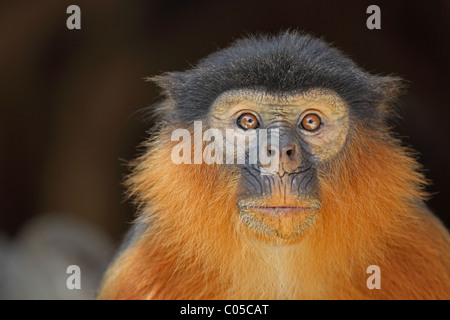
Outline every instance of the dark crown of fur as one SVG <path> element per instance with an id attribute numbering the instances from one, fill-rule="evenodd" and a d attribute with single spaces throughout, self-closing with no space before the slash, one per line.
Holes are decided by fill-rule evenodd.
<path id="1" fill-rule="evenodd" d="M 401 86 L 400 78 L 371 75 L 360 68 L 352 61 L 336 49 L 330 46 L 320 39 L 294 32 L 285 32 L 275 36 L 253 36 L 239 40 L 229 47 L 214 53 L 200 61 L 195 68 L 182 72 L 173 72 L 152 78 L 164 90 L 164 94 L 174 104 L 175 114 L 170 114 L 171 122 L 187 123 L 205 116 L 214 100 L 222 93 L 234 89 L 252 89 L 281 96 L 304 91 L 313 88 L 322 88 L 334 90 L 349 106 L 351 114 L 361 119 L 375 121 L 382 119 L 388 111 L 385 107 L 392 99 L 396 97 Z"/>

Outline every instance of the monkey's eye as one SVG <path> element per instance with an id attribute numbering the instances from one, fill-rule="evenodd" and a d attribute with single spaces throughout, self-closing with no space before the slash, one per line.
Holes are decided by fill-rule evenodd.
<path id="1" fill-rule="evenodd" d="M 240 115 L 238 119 L 237 120 L 237 125 L 244 130 L 255 129 L 259 127 L 259 122 L 255 115 L 254 115 L 250 113 L 245 113 L 241 115 Z"/>
<path id="2" fill-rule="evenodd" d="M 312 132 L 316 130 L 320 127 L 321 123 L 321 119 L 318 115 L 311 113 L 306 115 L 305 115 L 302 120 L 301 123 L 302 128 L 308 131 Z"/>

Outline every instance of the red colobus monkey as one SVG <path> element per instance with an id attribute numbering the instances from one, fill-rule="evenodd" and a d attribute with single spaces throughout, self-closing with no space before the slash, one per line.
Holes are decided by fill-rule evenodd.
<path id="1" fill-rule="evenodd" d="M 160 122 L 156 134 L 147 144 L 147 152 L 135 161 L 132 173 L 126 181 L 129 193 L 138 203 L 139 213 L 128 239 L 106 274 L 98 295 L 98 299 L 450 299 L 450 236 L 444 226 L 425 206 L 424 178 L 416 161 L 391 133 L 387 121 L 392 113 L 392 104 L 403 85 L 399 78 L 370 75 L 335 49 L 318 39 L 295 32 L 286 32 L 275 36 L 249 37 L 207 57 L 191 70 L 164 74 L 152 79 L 162 88 L 165 99 L 154 108 Z M 260 130 L 278 130 L 278 146 L 258 145 L 258 149 L 278 159 L 274 170 L 266 170 L 262 162 L 249 163 L 247 148 L 244 163 L 233 162 L 195 163 L 171 161 L 171 154 L 180 141 L 171 141 L 174 130 L 183 129 L 195 137 L 194 121 L 201 121 L 203 133 L 212 128 L 225 134 L 227 129 L 233 129 L 235 141 Z M 369 289 L 367 268 L 372 265 L 378 266 L 381 273 L 381 289 Z M 197 152 L 194 146 L 183 150 L 185 159 L 192 160 Z M 207 142 L 201 139 L 200 156 Z M 209 142 L 216 147 L 221 145 L 215 140 Z"/>

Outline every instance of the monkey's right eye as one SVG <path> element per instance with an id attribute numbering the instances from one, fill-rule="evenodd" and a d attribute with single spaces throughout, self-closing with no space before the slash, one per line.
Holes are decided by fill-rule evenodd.
<path id="1" fill-rule="evenodd" d="M 256 116 L 251 113 L 245 113 L 241 115 L 240 115 L 236 122 L 239 127 L 245 130 L 254 129 L 258 128 L 259 126 L 259 122 Z"/>

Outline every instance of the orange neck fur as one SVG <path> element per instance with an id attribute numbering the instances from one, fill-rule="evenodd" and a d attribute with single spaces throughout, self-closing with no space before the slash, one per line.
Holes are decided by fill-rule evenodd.
<path id="1" fill-rule="evenodd" d="M 237 213 L 235 196 L 238 183 L 234 175 L 219 166 L 209 165 L 175 165 L 170 160 L 171 143 L 167 141 L 155 146 L 139 161 L 135 171 L 128 181 L 131 194 L 137 198 L 141 206 L 141 218 L 148 220 L 150 229 L 134 246 L 134 250 L 120 258 L 119 265 L 109 277 L 122 272 L 123 276 L 112 285 L 118 288 L 134 287 L 125 293 L 116 291 L 116 297 L 128 298 L 185 299 L 217 299 L 362 298 L 376 296 L 385 297 L 397 291 L 368 290 L 366 286 L 366 268 L 373 264 L 392 269 L 389 260 L 393 245 L 402 246 L 402 241 L 408 241 L 411 248 L 426 236 L 428 229 L 420 226 L 422 210 L 420 204 L 425 195 L 421 190 L 422 175 L 417 172 L 417 164 L 400 146 L 386 143 L 377 135 L 368 132 L 359 135 L 358 142 L 348 142 L 349 146 L 334 163 L 327 164 L 327 170 L 319 172 L 322 207 L 315 222 L 296 244 L 272 243 L 259 239 L 242 224 Z M 405 226 L 413 229 L 414 237 L 404 236 Z M 442 227 L 442 244 L 449 245 Z M 384 286 L 390 282 L 387 274 L 383 279 Z M 113 296 L 114 287 L 108 291 Z"/>

